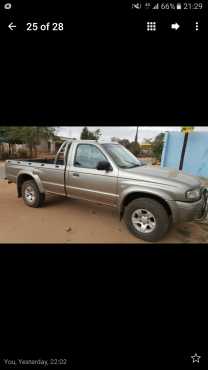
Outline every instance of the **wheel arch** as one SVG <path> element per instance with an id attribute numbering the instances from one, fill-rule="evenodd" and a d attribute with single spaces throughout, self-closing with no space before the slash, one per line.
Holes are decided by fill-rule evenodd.
<path id="1" fill-rule="evenodd" d="M 157 201 L 164 206 L 169 216 L 169 217 L 173 217 L 173 212 L 170 206 L 166 200 L 160 195 L 155 194 L 146 192 L 138 191 L 134 191 L 130 193 L 129 193 L 123 197 L 120 207 L 120 220 L 122 220 L 126 206 L 135 199 L 144 198 L 152 199 Z"/>
<path id="2" fill-rule="evenodd" d="M 26 181 L 33 180 L 36 184 L 40 192 L 41 193 L 45 193 L 44 189 L 39 177 L 34 175 L 30 173 L 21 173 L 18 175 L 17 182 L 17 190 L 18 198 L 21 198 L 22 196 L 22 184 Z"/>

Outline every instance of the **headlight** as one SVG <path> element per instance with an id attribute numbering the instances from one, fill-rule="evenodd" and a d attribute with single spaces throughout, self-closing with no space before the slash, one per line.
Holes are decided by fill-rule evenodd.
<path id="1" fill-rule="evenodd" d="M 191 190 L 186 193 L 186 198 L 190 200 L 195 200 L 200 199 L 201 193 L 200 189 L 194 189 L 196 190 Z"/>

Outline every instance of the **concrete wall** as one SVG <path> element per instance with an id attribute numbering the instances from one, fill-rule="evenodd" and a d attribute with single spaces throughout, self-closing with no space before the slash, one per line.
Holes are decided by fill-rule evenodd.
<path id="1" fill-rule="evenodd" d="M 41 140 L 39 145 L 37 145 L 37 150 L 39 151 L 48 152 L 48 140 L 43 139 Z"/>
<path id="2" fill-rule="evenodd" d="M 48 153 L 48 140 L 44 139 L 42 139 L 40 143 L 37 147 L 37 151 L 40 152 L 44 153 Z M 0 152 L 9 152 L 9 144 L 5 143 L 1 143 L 3 144 L 0 144 Z M 56 142 L 52 140 L 49 140 L 51 144 L 50 145 L 50 153 L 52 154 L 56 153 Z M 16 151 L 20 150 L 18 149 L 23 149 L 28 151 L 28 145 L 24 144 L 15 144 Z"/>
<path id="3" fill-rule="evenodd" d="M 208 177 L 208 132 L 190 132 L 188 140 L 184 160 L 183 171 L 189 174 L 195 175 L 197 176 Z M 168 167 L 176 169 L 179 169 L 180 162 L 182 149 L 184 140 L 184 134 L 179 132 L 166 132 L 161 162 L 161 167 Z"/>

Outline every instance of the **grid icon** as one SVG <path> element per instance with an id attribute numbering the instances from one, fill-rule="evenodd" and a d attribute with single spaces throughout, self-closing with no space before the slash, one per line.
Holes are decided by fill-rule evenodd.
<path id="1" fill-rule="evenodd" d="M 147 22 L 147 31 L 156 31 L 156 22 Z"/>

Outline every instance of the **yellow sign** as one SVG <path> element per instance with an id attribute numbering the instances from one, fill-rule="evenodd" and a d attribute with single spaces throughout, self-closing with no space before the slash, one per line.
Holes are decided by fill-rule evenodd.
<path id="1" fill-rule="evenodd" d="M 194 129 L 194 127 L 182 127 L 181 131 L 184 133 L 188 133 L 193 131 Z"/>

